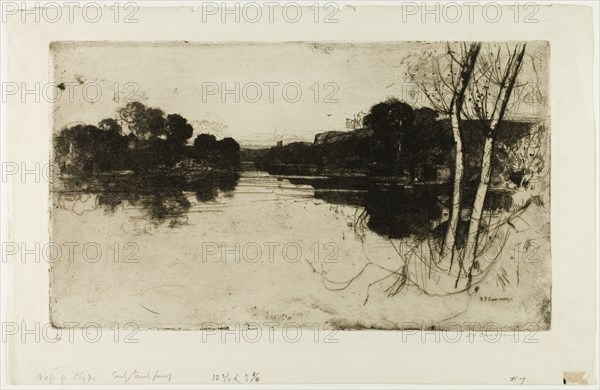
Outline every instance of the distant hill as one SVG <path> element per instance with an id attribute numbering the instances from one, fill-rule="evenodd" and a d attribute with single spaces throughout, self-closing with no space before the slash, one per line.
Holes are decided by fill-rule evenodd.
<path id="1" fill-rule="evenodd" d="M 316 134 L 313 143 L 314 145 L 329 144 L 351 139 L 363 139 L 371 136 L 374 132 L 370 129 L 364 128 L 351 131 L 330 131 Z"/>

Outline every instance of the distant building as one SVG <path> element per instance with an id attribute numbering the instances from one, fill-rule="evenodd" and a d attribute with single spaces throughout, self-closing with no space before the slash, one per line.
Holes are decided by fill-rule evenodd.
<path id="1" fill-rule="evenodd" d="M 127 144 L 129 149 L 134 149 L 139 147 L 141 142 L 141 140 L 133 133 L 129 133 L 127 136 Z"/>
<path id="2" fill-rule="evenodd" d="M 278 140 L 276 145 L 279 149 L 280 148 L 283 146 L 283 142 L 282 140 Z"/>

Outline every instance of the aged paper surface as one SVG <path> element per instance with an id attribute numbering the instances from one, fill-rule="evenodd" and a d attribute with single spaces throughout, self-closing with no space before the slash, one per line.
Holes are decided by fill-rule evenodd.
<path id="1" fill-rule="evenodd" d="M 10 212 L 4 253 L 10 286 L 5 330 L 13 384 L 196 384 L 317 383 L 529 384 L 595 383 L 595 269 L 593 239 L 594 140 L 592 10 L 584 7 L 540 6 L 502 7 L 494 3 L 460 8 L 439 5 L 437 20 L 413 2 L 391 8 L 331 3 L 316 7 L 238 5 L 226 10 L 213 3 L 195 7 L 152 7 L 132 3 L 122 8 L 99 8 L 95 23 L 89 7 L 75 8 L 73 18 L 50 23 L 48 12 L 24 22 L 18 11 L 6 9 L 8 34 L 6 166 Z M 459 360 L 476 359 L 475 369 L 466 375 Z M 542 367 L 531 362 L 551 354 L 557 358 Z M 356 365 L 349 371 L 342 356 L 356 356 Z M 558 34 L 552 27 L 558 21 L 569 28 Z"/>

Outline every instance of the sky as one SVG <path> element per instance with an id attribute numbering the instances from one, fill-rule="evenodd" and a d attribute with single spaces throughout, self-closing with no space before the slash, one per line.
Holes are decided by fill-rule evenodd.
<path id="1" fill-rule="evenodd" d="M 74 123 L 95 124 L 105 118 L 115 117 L 118 109 L 133 100 L 164 110 L 166 114 L 177 113 L 187 118 L 193 124 L 195 135 L 204 132 L 214 133 L 218 138 L 228 136 L 235 138 L 241 145 L 270 146 L 278 141 L 312 141 L 318 132 L 346 129 L 346 119 L 360 112 L 367 112 L 371 106 L 390 97 L 396 97 L 418 106 L 429 105 L 423 93 L 414 95 L 415 87 L 407 76 L 407 63 L 424 50 L 443 50 L 446 44 L 421 42 L 351 43 L 214 43 L 165 42 L 155 43 L 105 42 L 61 42 L 52 45 L 53 83 L 65 83 L 65 91 L 56 90 L 54 113 L 54 132 Z M 531 42 L 528 46 L 528 57 L 538 73 L 542 73 L 542 83 L 547 84 L 548 49 L 543 42 Z M 540 103 L 523 98 L 516 115 L 540 114 Z"/>

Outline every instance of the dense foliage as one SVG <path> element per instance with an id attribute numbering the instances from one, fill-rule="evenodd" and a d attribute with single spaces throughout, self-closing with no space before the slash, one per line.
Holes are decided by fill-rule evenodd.
<path id="1" fill-rule="evenodd" d="M 450 178 L 450 171 L 453 167 L 453 139 L 450 120 L 440 118 L 438 112 L 429 108 L 415 108 L 392 97 L 372 107 L 364 119 L 363 128 L 344 132 L 331 132 L 317 135 L 314 143 L 298 142 L 272 148 L 260 158 L 259 166 L 273 173 L 291 173 L 294 169 L 300 172 L 310 167 L 316 172 L 331 174 L 348 171 L 362 172 L 374 176 L 398 177 L 408 182 L 446 180 Z M 527 184 L 521 179 L 529 166 L 519 160 L 507 165 L 507 159 L 516 160 L 514 151 L 531 130 L 531 123 L 504 121 L 498 130 L 498 139 L 495 147 L 498 152 L 493 163 L 495 181 L 509 181 L 516 185 Z M 476 121 L 464 120 L 462 124 L 464 129 L 463 141 L 465 148 L 466 181 L 470 185 L 478 180 L 482 146 L 485 141 Z M 445 171 L 444 175 L 440 179 L 440 171 Z"/>
<path id="2" fill-rule="evenodd" d="M 62 173 L 96 173 L 121 170 L 145 171 L 166 168 L 184 167 L 202 169 L 208 167 L 226 169 L 238 169 L 240 145 L 232 138 L 216 139 L 213 135 L 205 134 L 198 135 L 191 146 L 187 144 L 193 133 L 193 128 L 184 117 L 178 114 L 170 114 L 166 116 L 162 110 L 148 107 L 138 102 L 133 102 L 118 110 L 119 120 L 110 118 L 101 120 L 97 126 L 89 125 L 77 125 L 65 128 L 55 138 L 55 158 Z M 130 131 L 126 136 L 123 132 L 123 126 L 119 123 L 124 123 Z"/>

